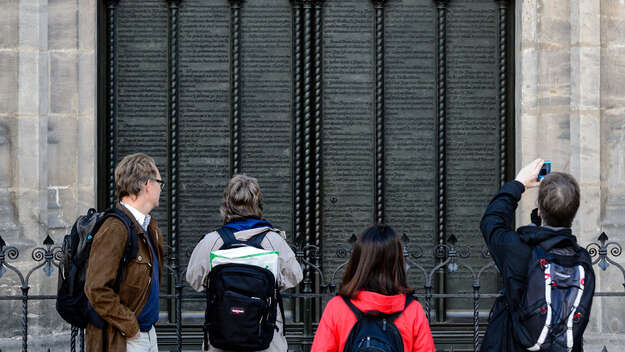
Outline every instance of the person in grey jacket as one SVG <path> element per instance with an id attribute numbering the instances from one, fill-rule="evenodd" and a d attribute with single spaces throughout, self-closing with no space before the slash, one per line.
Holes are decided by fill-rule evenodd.
<path id="1" fill-rule="evenodd" d="M 294 287 L 302 280 L 303 276 L 302 270 L 291 248 L 286 241 L 286 236 L 285 232 L 275 228 L 263 217 L 263 200 L 259 185 L 255 178 L 240 174 L 234 176 L 225 188 L 220 210 L 223 221 L 223 226 L 232 229 L 236 239 L 245 241 L 256 235 L 270 229 L 260 244 L 265 249 L 279 252 L 279 272 L 276 279 L 278 287 L 282 290 Z M 218 250 L 224 244 L 216 230 L 205 235 L 194 249 L 188 264 L 186 278 L 189 284 L 197 291 L 205 290 L 210 269 L 210 252 Z M 264 351 L 275 352 L 285 352 L 288 348 L 286 339 L 283 333 L 283 326 L 282 315 L 278 311 L 276 324 L 279 330 L 275 332 L 269 348 Z M 211 346 L 206 346 L 208 351 L 222 351 Z"/>

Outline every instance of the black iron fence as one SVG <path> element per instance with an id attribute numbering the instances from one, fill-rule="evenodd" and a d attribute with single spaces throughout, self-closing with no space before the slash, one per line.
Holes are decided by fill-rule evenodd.
<path id="1" fill-rule="evenodd" d="M 492 261 L 476 269 L 464 261 L 471 256 L 470 248 L 459 244 L 452 234 L 445 243 L 435 246 L 432 255 L 437 264 L 428 270 L 414 259 L 425 255 L 421 247 L 413 248 L 409 252 L 404 245 L 404 255 L 412 270 L 417 270 L 422 278 L 421 285 L 412 285 L 422 289 L 415 296 L 419 299 L 432 326 L 433 335 L 438 349 L 448 351 L 477 351 L 486 325 L 485 319 L 480 317 L 480 301 L 498 297 L 499 293 L 494 292 L 484 293 L 480 291 L 482 276 L 495 267 Z M 346 263 L 339 265 L 327 279 L 318 265 L 321 255 L 319 247 L 306 245 L 294 249 L 298 260 L 307 274 L 297 291 L 285 293 L 284 298 L 291 300 L 291 307 L 298 307 L 300 317 L 293 323 L 287 324 L 287 337 L 291 351 L 307 351 L 311 345 L 319 313 L 315 314 L 314 306 L 318 307 L 335 295 L 337 286 L 335 279 Z M 21 295 L 1 295 L 0 300 L 22 302 L 21 343 L 23 352 L 29 350 L 29 302 L 44 301 L 54 304 L 55 295 L 29 295 L 31 275 L 40 269 L 51 280 L 56 280 L 56 275 L 51 275 L 57 270 L 64 253 L 48 235 L 41 246 L 31 251 L 32 267 L 21 270 L 9 263 L 20 259 L 19 248 L 8 246 L 0 236 L 0 284 L 10 274 L 16 275 Z M 183 322 L 183 301 L 204 301 L 204 293 L 188 293 L 184 280 L 186 268 L 165 265 L 171 279 L 172 294 L 161 294 L 161 298 L 171 302 L 168 322 L 158 324 L 159 345 L 165 350 L 182 351 L 183 347 L 200 349 L 202 339 L 201 324 Z M 593 258 L 593 264 L 604 271 L 612 264 L 623 274 L 623 292 L 596 292 L 594 297 L 625 297 L 625 268 L 611 258 L 621 256 L 623 250 L 620 244 L 610 240 L 604 232 L 597 239 L 586 247 Z M 473 313 L 470 324 L 432 323 L 433 301 L 438 299 L 467 299 L 471 301 Z M 471 293 L 446 293 L 434 292 L 435 275 L 443 271 L 449 275 L 463 270 L 471 276 Z M 72 352 L 84 350 L 84 330 L 71 327 L 69 348 Z M 348 259 L 350 250 L 346 249 L 336 255 Z M 452 342 L 441 345 L 437 338 L 444 336 Z M 488 250 L 484 247 L 479 255 L 489 259 Z M 0 290 L 15 290 L 9 286 L 2 285 Z M 603 351 L 608 351 L 604 345 Z"/>

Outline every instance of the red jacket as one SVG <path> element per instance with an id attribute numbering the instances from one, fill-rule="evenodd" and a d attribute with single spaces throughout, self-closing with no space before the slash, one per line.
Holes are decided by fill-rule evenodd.
<path id="1" fill-rule="evenodd" d="M 329 301 L 324 311 L 313 341 L 311 352 L 342 352 L 351 329 L 355 324 L 357 320 L 354 314 L 345 303 L 341 297 L 337 296 Z M 434 344 L 428 322 L 421 305 L 414 300 L 394 322 L 402 336 L 405 352 L 435 352 Z M 404 294 L 389 296 L 367 291 L 360 291 L 352 302 L 360 310 L 364 312 L 374 310 L 389 314 L 400 311 L 404 308 L 406 298 Z"/>

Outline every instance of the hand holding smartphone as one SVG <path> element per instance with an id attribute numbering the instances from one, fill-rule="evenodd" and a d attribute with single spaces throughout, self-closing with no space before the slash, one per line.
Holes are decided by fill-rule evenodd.
<path id="1" fill-rule="evenodd" d="M 551 172 L 551 161 L 544 161 L 544 162 L 540 170 L 538 175 L 537 180 L 539 182 L 547 175 Z"/>
<path id="2" fill-rule="evenodd" d="M 551 164 L 548 160 L 546 163 L 543 159 L 538 158 L 523 167 L 518 173 L 515 179 L 517 181 L 527 188 L 532 188 L 540 186 L 540 180 L 547 174 L 547 170 L 544 171 L 544 174 L 541 178 L 539 175 L 541 172 L 541 168 L 547 163 Z M 551 166 L 549 165 L 544 167 L 546 168 Z"/>

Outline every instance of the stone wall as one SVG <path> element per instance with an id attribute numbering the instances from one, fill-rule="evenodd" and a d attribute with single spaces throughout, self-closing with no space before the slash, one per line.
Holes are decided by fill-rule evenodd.
<path id="1" fill-rule="evenodd" d="M 95 0 L 1 0 L 0 5 L 3 13 L 0 17 L 0 235 L 8 245 L 17 247 L 20 251 L 19 260 L 9 262 L 25 274 L 35 265 L 30 252 L 37 246 L 42 247 L 42 243 L 48 233 L 58 245 L 69 224 L 73 223 L 78 212 L 94 205 L 95 142 L 96 38 Z M 34 343 L 31 347 L 37 350 L 37 337 L 47 339 L 64 328 L 55 313 L 52 304 L 48 301 L 43 304 L 31 302 L 29 306 L 30 332 Z M 18 335 L 21 328 L 21 303 L 2 301 L 0 307 L 2 312 L 0 338 Z M 56 277 L 47 278 L 39 269 L 30 278 L 30 294 L 54 294 L 56 290 Z M 0 295 L 19 294 L 19 281 L 16 275 L 6 271 L 0 282 Z M 10 346 L 19 346 L 21 341 L 2 341 L 0 349 Z"/>
<path id="2" fill-rule="evenodd" d="M 525 0 L 517 2 L 517 124 L 517 168 L 539 157 L 553 161 L 553 170 L 569 172 L 578 179 L 581 189 L 581 205 L 574 227 L 574 231 L 583 246 L 595 241 L 602 230 L 614 241 L 625 243 L 625 114 L 625 90 L 622 86 L 625 76 L 625 3 L 616 0 Z M 590 329 L 586 335 L 587 351 L 599 351 L 604 344 L 611 350 L 625 343 L 624 308 L 625 298 L 606 298 L 595 298 Z M 623 291 L 624 277 L 613 264 L 604 273 L 599 270 L 597 291 Z M 517 219 L 518 224 L 528 223 L 530 210 L 535 207 L 536 191 L 531 189 L 525 194 Z M 623 265 L 624 259 L 616 258 Z"/>

